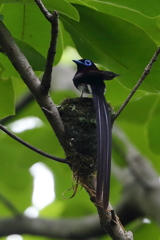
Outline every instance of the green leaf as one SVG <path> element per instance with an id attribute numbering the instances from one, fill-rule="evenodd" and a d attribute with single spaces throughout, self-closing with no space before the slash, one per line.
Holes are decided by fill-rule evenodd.
<path id="1" fill-rule="evenodd" d="M 67 0 L 69 3 L 74 4 L 82 5 L 92 9 L 95 9 L 96 11 L 96 7 L 94 7 L 92 3 L 94 3 L 92 2 L 94 1 L 90 2 L 88 0 L 85 2 L 86 1 L 76 0 Z"/>
<path id="2" fill-rule="evenodd" d="M 60 26 L 62 38 L 63 44 L 64 49 L 69 46 L 73 46 L 71 47 L 75 48 L 75 46 L 71 38 L 70 34 L 66 31 L 65 30 L 63 25 L 61 21 L 60 22 Z"/>
<path id="3" fill-rule="evenodd" d="M 120 120 L 124 120 L 134 124 L 144 124 L 147 122 L 150 115 L 151 110 L 157 98 L 157 96 L 156 94 L 152 94 L 141 92 L 140 92 L 136 94 L 138 96 L 134 96 L 130 102 L 125 108 L 122 112 L 119 117 Z M 119 104 L 119 106 L 118 109 L 120 106 Z"/>
<path id="4" fill-rule="evenodd" d="M 106 0 L 101 0 L 101 2 L 105 2 L 104 3 L 119 7 L 131 9 L 145 15 L 149 17 L 155 17 L 160 15 L 160 2 L 156 0 L 148 1 L 147 2 L 144 0 L 139 1 L 125 0 L 113 0 L 110 2 L 109 2 Z M 90 0 L 89 2 L 91 2 Z M 98 0 L 97 2 L 99 2 Z M 87 1 L 88 3 L 88 0 Z"/>
<path id="5" fill-rule="evenodd" d="M 12 78 L 13 76 L 18 78 L 19 80 L 20 78 L 18 72 L 17 72 L 10 61 L 6 56 L 5 54 L 0 54 L 0 64 L 5 68 L 7 68 L 7 70 L 5 74 L 7 77 L 11 77 Z M 13 80 L 13 84 L 14 86 L 14 82 Z"/>
<path id="6" fill-rule="evenodd" d="M 54 66 L 58 64 L 61 59 L 64 49 L 64 42 L 62 29 L 61 25 L 62 26 L 61 22 L 59 20 L 59 28 L 58 39 L 56 47 L 56 53 L 54 61 Z"/>
<path id="7" fill-rule="evenodd" d="M 44 0 L 43 2 L 46 7 L 47 8 L 52 11 L 55 10 L 59 11 L 58 12 L 63 14 L 77 21 L 79 21 L 79 16 L 78 12 L 69 2 L 64 0 L 62 1 L 56 0 L 52 1 L 48 0 Z"/>
<path id="8" fill-rule="evenodd" d="M 87 3 L 92 5 L 94 7 L 99 11 L 107 14 L 119 17 L 128 21 L 138 26 L 144 30 L 144 31 L 152 37 L 157 44 L 158 46 L 160 43 L 160 33 L 159 29 L 160 25 L 160 19 L 159 14 L 157 17 L 153 18 L 148 18 L 147 16 L 143 15 L 139 12 L 135 11 L 134 10 L 130 8 L 126 8 L 122 6 L 108 2 L 103 2 L 88 0 Z"/>
<path id="9" fill-rule="evenodd" d="M 9 115 L 13 115 L 14 113 L 14 92 L 11 78 L 5 76 L 5 71 L 6 71 L 4 67 L 0 64 L 0 104 L 1 108 L 0 115 L 0 119 L 5 117 Z"/>
<path id="10" fill-rule="evenodd" d="M 143 30 L 131 23 L 120 18 L 106 14 L 100 13 L 91 9 L 88 15 L 88 8 L 81 6 L 76 5 L 78 11 L 79 11 L 81 21 L 79 23 L 61 15 L 61 19 L 63 23 L 65 28 L 70 34 L 76 46 L 78 51 L 83 58 L 89 58 L 96 62 L 100 63 L 105 66 L 110 70 L 121 75 L 122 76 L 118 78 L 125 87 L 129 88 L 133 88 L 137 81 L 140 77 L 145 67 L 148 63 L 153 55 L 157 47 L 153 41 Z M 159 79 L 160 73 L 159 65 L 155 63 L 153 72 L 147 78 L 142 85 L 140 89 L 142 89 L 151 92 L 156 92 L 160 90 L 160 83 Z"/>
<path id="11" fill-rule="evenodd" d="M 77 21 L 79 20 L 79 16 L 77 10 L 70 4 L 65 0 L 60 0 L 62 1 L 56 0 L 52 0 L 54 1 L 48 0 L 43 0 L 43 3 L 48 10 L 53 11 L 55 10 L 62 14 L 63 14 Z M 37 4 L 35 4 L 34 0 L 0 0 L 0 4 L 15 4 L 32 5 L 37 7 L 38 8 Z"/>
<path id="12" fill-rule="evenodd" d="M 38 52 L 31 46 L 23 41 L 16 39 L 15 40 L 15 41 L 20 49 L 23 53 L 29 62 L 32 67 L 34 71 L 44 71 L 46 62 L 46 59 Z"/>
<path id="13" fill-rule="evenodd" d="M 29 62 L 32 67 L 34 71 L 44 71 L 46 63 L 46 59 L 38 52 L 31 46 L 23 41 L 22 41 L 18 39 L 14 39 L 16 43 Z M 13 76 L 19 76 L 19 75 L 14 68 L 8 59 L 8 57 L 4 55 L 1 54 L 0 57 L 0 62 L 4 65 L 2 66 L 7 66 L 7 72 Z"/>
<path id="14" fill-rule="evenodd" d="M 0 15 L 0 20 L 3 20 L 4 18 L 4 16 L 2 15 Z"/>

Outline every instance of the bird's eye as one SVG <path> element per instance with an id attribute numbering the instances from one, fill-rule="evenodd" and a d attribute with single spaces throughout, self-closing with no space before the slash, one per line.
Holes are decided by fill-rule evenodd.
<path id="1" fill-rule="evenodd" d="M 93 63 L 89 60 L 85 60 L 85 65 L 87 66 L 91 66 L 92 64 Z"/>

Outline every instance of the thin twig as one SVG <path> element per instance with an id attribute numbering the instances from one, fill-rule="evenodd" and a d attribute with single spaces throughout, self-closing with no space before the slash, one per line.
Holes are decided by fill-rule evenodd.
<path id="1" fill-rule="evenodd" d="M 41 11 L 46 18 L 51 24 L 51 37 L 50 46 L 48 50 L 46 65 L 44 73 L 42 79 L 41 86 L 43 93 L 47 94 L 49 90 L 51 85 L 52 71 L 52 67 L 53 65 L 56 52 L 56 46 L 58 35 L 58 12 L 56 11 L 53 12 L 53 14 L 50 14 L 48 10 L 45 7 L 41 1 L 42 0 L 35 0 L 35 1 L 39 7 Z"/>
<path id="2" fill-rule="evenodd" d="M 49 158 L 58 162 L 64 163 L 68 164 L 68 163 L 65 159 L 57 157 L 42 151 L 41 150 L 36 148 L 23 140 L 18 137 L 12 133 L 3 126 L 0 123 L 0 129 L 6 133 L 8 135 L 23 145 L 37 153 L 45 157 Z"/>
<path id="3" fill-rule="evenodd" d="M 8 209 L 15 215 L 21 215 L 20 211 L 5 197 L 1 194 L 3 193 L 0 193 L 0 200 L 7 208 Z"/>
<path id="4" fill-rule="evenodd" d="M 42 0 L 34 0 L 40 9 L 43 14 L 47 20 L 51 22 L 52 17 L 52 13 L 51 15 L 50 12 L 46 9 L 44 5 L 41 1 Z"/>
<path id="5" fill-rule="evenodd" d="M 143 81 L 147 76 L 149 74 L 153 64 L 157 59 L 157 58 L 160 53 L 160 48 L 159 46 L 149 63 L 146 67 L 141 77 L 138 81 L 136 85 L 134 87 L 131 92 L 128 96 L 125 101 L 115 115 L 112 120 L 113 123 L 120 114 L 124 108 L 128 103 L 138 88 L 142 83 Z"/>

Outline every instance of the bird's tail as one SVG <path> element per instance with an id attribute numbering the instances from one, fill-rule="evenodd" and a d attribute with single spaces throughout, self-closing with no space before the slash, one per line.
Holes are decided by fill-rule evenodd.
<path id="1" fill-rule="evenodd" d="M 112 140 L 111 133 L 111 120 L 109 112 L 107 103 L 104 96 L 104 87 L 102 84 L 102 88 L 96 88 L 95 86 L 91 86 L 92 93 L 94 105 L 96 113 L 97 133 L 97 179 L 96 196 L 98 203 L 102 198 L 103 206 L 106 209 L 108 206 L 109 201 L 110 183 L 111 160 L 111 144 Z"/>

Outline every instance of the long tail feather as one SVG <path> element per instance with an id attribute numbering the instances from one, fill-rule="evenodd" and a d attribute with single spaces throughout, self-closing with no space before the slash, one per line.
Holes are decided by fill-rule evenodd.
<path id="1" fill-rule="evenodd" d="M 103 94 L 104 90 L 102 87 L 101 91 L 97 90 L 97 88 L 91 86 L 94 105 L 96 111 L 97 133 L 97 180 L 96 197 L 98 202 L 100 201 L 103 196 L 103 205 L 105 209 L 108 207 L 109 200 L 110 180 L 111 158 L 111 121 L 108 109 L 108 106 L 105 99 L 104 95 Z"/>

